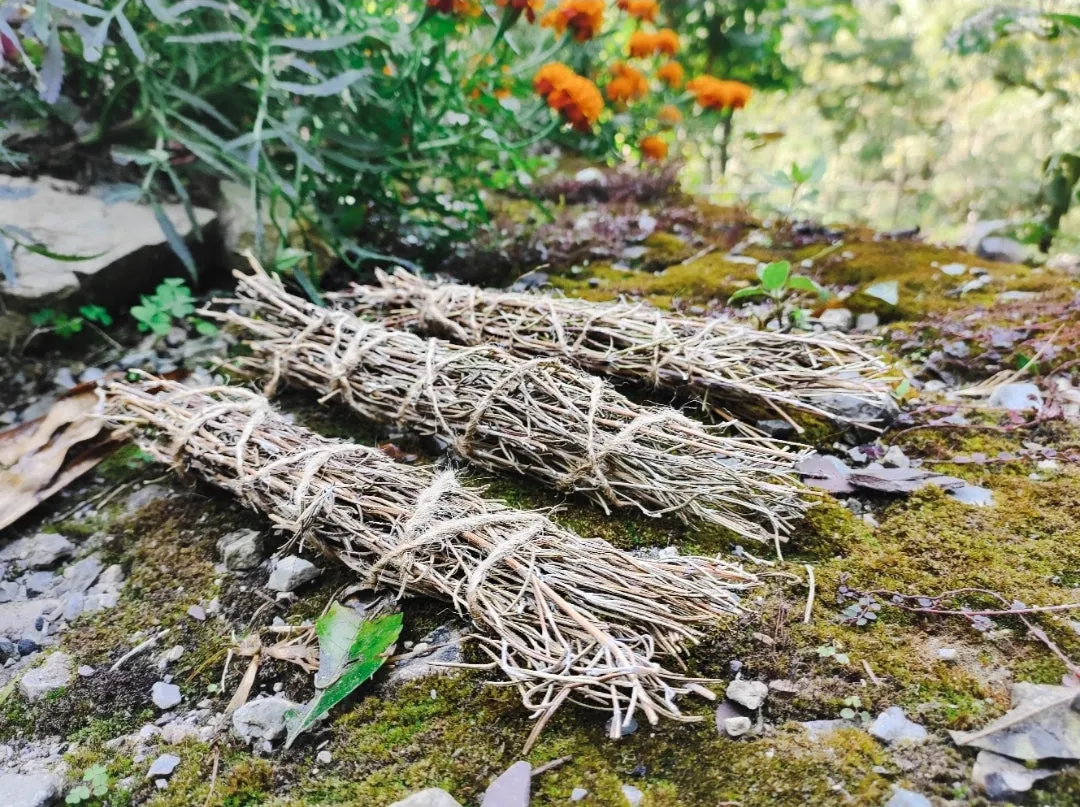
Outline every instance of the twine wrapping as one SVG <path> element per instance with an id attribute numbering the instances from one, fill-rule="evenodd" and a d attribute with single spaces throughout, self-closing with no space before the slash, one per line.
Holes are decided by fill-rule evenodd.
<path id="1" fill-rule="evenodd" d="M 174 382 L 150 380 L 136 384 L 113 382 L 106 386 L 106 416 L 112 426 L 132 431 L 141 447 L 156 458 L 219 486 L 271 519 L 281 531 L 307 539 L 357 572 L 366 583 L 404 595 L 430 595 L 449 602 L 480 631 L 480 645 L 507 679 L 501 683 L 516 686 L 537 723 L 530 744 L 562 702 L 611 711 L 613 737 L 639 710 L 654 724 L 661 716 L 685 721 L 674 700 L 685 693 L 709 694 L 700 681 L 665 669 L 658 659 L 678 660 L 721 617 L 739 612 L 739 593 L 755 584 L 754 578 L 733 565 L 700 556 L 653 560 L 630 556 L 601 540 L 583 538 L 537 513 L 513 510 L 460 484 L 452 472 L 396 463 L 380 450 L 321 437 L 273 411 L 265 398 L 245 390 L 227 387 L 188 389 Z"/>
<path id="2" fill-rule="evenodd" d="M 395 423 L 419 433 L 441 437 L 457 455 L 489 471 L 522 473 L 556 489 L 586 495 L 604 508 L 633 506 L 650 515 L 672 514 L 686 521 L 719 525 L 747 537 L 765 541 L 786 535 L 811 498 L 791 473 L 802 453 L 796 446 L 741 431 L 737 423 L 711 429 L 670 409 L 647 407 L 631 402 L 602 380 L 570 366 L 562 358 L 538 357 L 525 361 L 493 346 L 466 347 L 385 328 L 381 322 L 365 322 L 346 311 L 321 308 L 286 292 L 277 281 L 258 270 L 252 275 L 238 275 L 237 310 L 214 314 L 245 336 L 251 355 L 236 359 L 235 368 L 265 381 L 264 392 L 271 394 L 282 381 L 318 392 L 323 402 L 336 398 L 370 420 Z"/>
<path id="3" fill-rule="evenodd" d="M 360 315 L 379 315 L 387 327 L 400 327 L 447 338 L 459 343 L 498 345 L 520 356 L 557 356 L 585 370 L 696 396 L 711 406 L 755 418 L 768 418 L 771 411 L 789 420 L 789 412 L 804 411 L 836 421 L 872 428 L 897 410 L 890 394 L 896 382 L 881 359 L 868 352 L 857 339 L 837 333 L 781 333 L 758 330 L 723 320 L 676 316 L 642 303 L 602 303 L 529 293 L 501 292 L 452 283 L 434 284 L 399 270 L 394 276 L 378 273 L 381 287 L 357 286 L 350 291 L 329 295 L 332 304 Z"/>

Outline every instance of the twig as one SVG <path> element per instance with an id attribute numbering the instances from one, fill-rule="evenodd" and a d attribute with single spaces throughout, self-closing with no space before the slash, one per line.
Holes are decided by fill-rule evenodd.
<path id="1" fill-rule="evenodd" d="M 812 567 L 808 564 L 803 564 L 808 576 L 809 586 L 809 590 L 803 618 L 803 624 L 810 624 L 812 616 L 812 608 L 814 603 L 816 586 L 814 573 Z"/>
<path id="2" fill-rule="evenodd" d="M 573 760 L 572 755 L 566 755 L 536 767 L 532 769 L 531 776 L 535 777 L 561 766 Z"/>
<path id="3" fill-rule="evenodd" d="M 159 640 L 169 633 L 170 629 L 166 628 L 161 631 L 156 635 L 149 638 L 130 650 L 118 659 L 110 668 L 109 672 L 115 672 L 121 668 L 126 662 L 156 645 Z"/>
<path id="4" fill-rule="evenodd" d="M 883 682 L 876 676 L 867 660 L 863 658 L 862 664 L 866 673 L 872 684 L 879 686 Z"/>

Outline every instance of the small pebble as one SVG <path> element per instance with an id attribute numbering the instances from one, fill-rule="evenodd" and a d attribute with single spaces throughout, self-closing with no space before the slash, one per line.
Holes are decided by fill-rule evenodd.
<path id="1" fill-rule="evenodd" d="M 40 649 L 40 645 L 32 639 L 26 638 L 22 638 L 17 643 L 17 648 L 20 655 L 25 656 L 34 653 Z"/>
<path id="2" fill-rule="evenodd" d="M 158 681 L 152 686 L 151 693 L 152 700 L 157 707 L 162 710 L 167 710 L 173 708 L 181 702 L 182 696 L 179 687 L 174 684 Z"/>
<path id="3" fill-rule="evenodd" d="M 639 789 L 631 785 L 622 785 L 621 790 L 628 804 L 632 807 L 639 807 L 644 797 L 644 793 Z"/>
<path id="4" fill-rule="evenodd" d="M 752 723 L 749 717 L 742 716 L 728 718 L 724 720 L 724 728 L 729 737 L 735 738 L 747 734 L 752 727 Z"/>
<path id="5" fill-rule="evenodd" d="M 322 750 L 317 755 L 317 760 L 320 764 L 327 765 L 332 762 L 332 755 L 330 751 Z"/>
<path id="6" fill-rule="evenodd" d="M 571 802 L 578 802 L 584 799 L 588 795 L 589 791 L 585 788 L 577 787 L 572 790 L 569 798 Z"/>
<path id="7" fill-rule="evenodd" d="M 87 665 L 81 665 L 77 671 L 79 676 L 84 678 L 88 678 L 94 675 L 96 672 L 95 668 Z"/>
<path id="8" fill-rule="evenodd" d="M 937 658 L 942 661 L 951 662 L 955 661 L 959 654 L 955 648 L 940 648 L 937 652 Z"/>
<path id="9" fill-rule="evenodd" d="M 200 605 L 197 604 L 190 606 L 186 613 L 192 618 L 198 621 L 205 621 L 207 615 L 205 609 Z"/>

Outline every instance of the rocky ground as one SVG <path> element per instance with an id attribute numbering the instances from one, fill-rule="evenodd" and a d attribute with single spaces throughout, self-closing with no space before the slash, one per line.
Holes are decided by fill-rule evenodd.
<path id="1" fill-rule="evenodd" d="M 728 294 L 751 281 L 759 261 L 784 258 L 835 293 L 808 326 L 866 332 L 912 379 L 900 420 L 885 434 L 851 433 L 808 421 L 800 437 L 830 459 L 803 471 L 829 489 L 785 548 L 782 562 L 725 534 L 630 515 L 611 518 L 578 501 L 564 502 L 518 479 L 487 480 L 493 492 L 520 506 L 560 506 L 555 519 L 636 552 L 734 552 L 765 581 L 739 622 L 724 624 L 691 656 L 691 671 L 716 679 L 721 705 L 685 704 L 698 723 L 639 725 L 617 742 L 607 739 L 603 716 L 567 708 L 553 720 L 523 766 L 517 765 L 530 725 L 513 690 L 488 686 L 483 673 L 432 666 L 432 661 L 476 661 L 464 624 L 440 602 L 406 600 L 398 659 L 287 751 L 282 743 L 284 709 L 311 696 L 311 675 L 276 658 L 261 664 L 249 702 L 226 721 L 223 715 L 249 664 L 251 636 L 309 622 L 352 580 L 323 557 L 282 557 L 266 521 L 203 485 L 177 477 L 128 447 L 5 532 L 0 548 L 0 794 L 4 804 L 291 805 L 518 805 L 531 777 L 531 805 L 683 806 L 887 805 L 1080 804 L 1080 770 L 1058 761 L 1021 765 L 959 745 L 950 731 L 976 730 L 1037 694 L 1014 684 L 1062 685 L 1080 652 L 1080 611 L 1037 609 L 1080 602 L 1080 391 L 1073 382 L 1080 323 L 1075 267 L 1066 258 L 1047 268 L 997 260 L 1008 245 L 975 243 L 972 251 L 931 246 L 907 236 L 753 221 L 743 213 L 696 204 L 589 201 L 571 209 L 577 224 L 545 248 L 566 258 L 516 280 L 594 299 L 625 295 L 693 313 L 719 313 Z M 26 332 L 8 320 L 0 418 L 10 424 L 41 414 L 63 388 L 115 368 L 203 368 L 209 357 L 230 351 L 230 338 L 183 330 L 152 340 L 117 327 L 116 344 L 38 335 L 23 349 Z M 279 403 L 319 431 L 432 458 L 428 447 L 292 393 Z M 879 469 L 900 467 L 955 481 L 899 490 Z M 1066 709 L 1047 730 L 1067 744 L 1077 736 Z"/>

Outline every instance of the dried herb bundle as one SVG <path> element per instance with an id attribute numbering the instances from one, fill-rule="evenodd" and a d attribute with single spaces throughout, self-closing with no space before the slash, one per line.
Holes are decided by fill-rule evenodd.
<path id="1" fill-rule="evenodd" d="M 228 387 L 189 389 L 172 382 L 151 380 L 137 384 L 108 384 L 106 414 L 112 426 L 132 430 L 140 446 L 154 457 L 221 487 L 270 518 L 280 530 L 312 543 L 359 573 L 366 584 L 403 594 L 425 594 L 446 600 L 477 626 L 492 669 L 500 669 L 538 720 L 530 744 L 553 712 L 566 701 L 612 712 L 612 736 L 640 710 L 653 723 L 661 717 L 685 720 L 674 700 L 689 691 L 712 697 L 701 682 L 664 669 L 657 658 L 677 661 L 719 617 L 739 612 L 739 593 L 754 584 L 754 579 L 734 566 L 704 556 L 649 560 L 625 554 L 599 539 L 584 539 L 535 512 L 516 511 L 459 484 L 452 472 L 399 464 L 379 450 L 324 438 L 275 413 L 265 398 L 249 391 Z"/>
<path id="2" fill-rule="evenodd" d="M 882 361 L 869 353 L 855 340 L 844 335 L 780 333 L 756 330 L 730 322 L 672 315 L 645 304 L 603 303 L 536 294 L 485 290 L 458 284 L 433 284 L 401 271 L 392 276 L 379 273 L 381 287 L 360 287 L 330 296 L 334 304 L 362 315 L 379 315 L 388 327 L 402 327 L 468 344 L 495 344 L 522 356 L 558 356 L 588 371 L 696 395 L 721 410 L 747 413 L 761 419 L 773 411 L 788 419 L 788 412 L 800 410 L 839 421 L 871 426 L 896 410 L 890 394 L 894 382 Z"/>
<path id="3" fill-rule="evenodd" d="M 549 356 L 524 360 L 493 346 L 464 347 L 363 321 L 346 311 L 321 308 L 286 292 L 277 281 L 258 270 L 254 275 L 238 275 L 238 310 L 218 316 L 246 336 L 251 355 L 236 360 L 237 369 L 265 380 L 268 393 L 282 381 L 317 391 L 325 401 L 336 397 L 369 419 L 397 423 L 424 434 L 439 435 L 460 456 L 484 468 L 525 474 L 560 490 L 579 492 L 603 506 L 634 506 L 651 515 L 671 513 L 688 521 L 721 525 L 749 538 L 777 540 L 804 509 L 808 493 L 790 474 L 800 455 L 789 445 L 756 435 L 740 435 L 734 423 L 722 434 L 669 409 L 643 407 L 624 398 L 607 383 Z"/>

